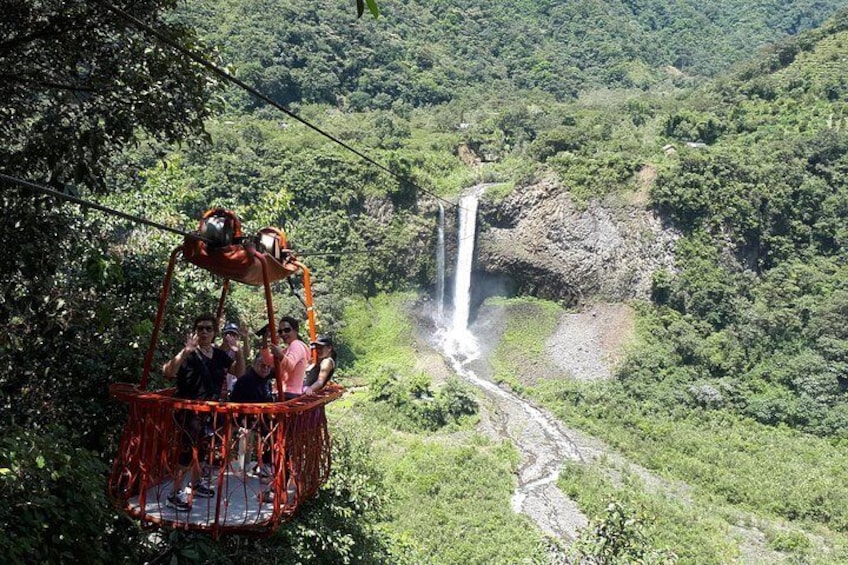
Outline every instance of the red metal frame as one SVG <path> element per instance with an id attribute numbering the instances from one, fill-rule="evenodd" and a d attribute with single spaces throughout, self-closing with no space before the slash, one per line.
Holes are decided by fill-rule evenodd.
<path id="1" fill-rule="evenodd" d="M 174 388 L 148 392 L 149 376 L 167 304 L 177 258 L 186 251 L 181 245 L 172 251 L 162 288 L 150 344 L 145 356 L 142 376 L 140 384 L 117 383 L 110 386 L 111 395 L 128 405 L 128 419 L 112 469 L 108 487 L 109 494 L 120 508 L 146 525 L 208 531 L 215 537 L 228 533 L 270 533 L 282 522 L 291 518 L 302 501 L 314 495 L 329 476 L 331 443 L 323 407 L 344 394 L 344 388 L 332 382 L 317 393 L 282 402 L 248 404 L 191 400 L 174 398 Z M 192 414 L 212 423 L 211 452 L 217 455 L 216 499 L 206 502 L 209 509 L 206 519 L 194 519 L 164 508 L 163 491 L 175 476 L 181 439 L 186 432 L 180 426 L 180 414 Z M 248 488 L 248 479 L 235 477 L 231 470 L 236 427 L 243 434 L 245 422 L 260 422 L 272 432 L 267 435 L 273 445 L 269 446 L 275 473 L 267 487 L 274 495 L 271 506 L 255 512 L 254 519 L 231 524 L 230 496 L 233 488 Z M 278 344 L 268 261 L 263 254 L 250 247 L 250 252 L 262 267 L 262 284 L 265 296 L 270 340 Z M 316 338 L 315 317 L 309 269 L 298 261 L 292 261 L 293 266 L 302 272 L 310 340 Z M 225 277 L 217 313 L 220 320 L 231 280 Z M 274 363 L 278 390 L 283 391 L 282 369 L 278 360 Z M 286 494 L 287 483 L 293 475 L 297 493 L 293 498 Z M 211 462 L 198 459 L 199 449 L 193 449 L 193 465 L 199 466 Z"/>

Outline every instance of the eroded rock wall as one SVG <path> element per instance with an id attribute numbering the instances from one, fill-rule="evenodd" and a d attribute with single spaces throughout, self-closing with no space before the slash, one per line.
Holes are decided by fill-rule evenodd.
<path id="1" fill-rule="evenodd" d="M 567 190 L 554 181 L 546 180 L 532 185 L 517 188 L 500 202 L 481 202 L 482 232 L 478 238 L 477 266 L 488 274 L 511 276 L 518 292 L 575 304 L 588 297 L 614 301 L 649 297 L 652 273 L 661 268 L 674 268 L 673 245 L 679 234 L 662 226 L 661 219 L 645 206 L 645 192 L 603 201 L 593 201 L 584 207 L 576 205 Z"/>

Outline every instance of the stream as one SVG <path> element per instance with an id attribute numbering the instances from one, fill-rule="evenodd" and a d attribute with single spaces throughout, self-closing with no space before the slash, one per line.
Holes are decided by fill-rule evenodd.
<path id="1" fill-rule="evenodd" d="M 546 533 L 557 538 L 573 540 L 587 524 L 587 520 L 575 503 L 555 485 L 563 462 L 567 460 L 583 461 L 585 457 L 593 457 L 595 451 L 584 446 L 580 440 L 576 440 L 549 414 L 490 381 L 479 377 L 469 366 L 481 362 L 472 358 L 465 359 L 448 354 L 447 359 L 456 373 L 462 378 L 482 391 L 486 398 L 486 408 L 481 411 L 482 425 L 491 434 L 498 438 L 511 440 L 521 454 L 517 485 L 511 501 L 513 510 L 527 515 Z"/>
<path id="2" fill-rule="evenodd" d="M 478 200 L 488 185 L 477 185 L 469 190 L 459 201 L 458 244 L 456 266 L 454 274 L 453 309 L 449 325 L 442 306 L 443 296 L 437 295 L 438 309 L 437 322 L 444 326 L 443 339 L 437 346 L 457 374 L 483 392 L 489 404 L 483 412 L 489 424 L 489 430 L 499 438 L 511 440 L 521 454 L 517 488 L 512 498 L 512 506 L 515 511 L 527 514 L 546 533 L 558 538 L 573 539 L 588 522 L 575 503 L 557 488 L 556 483 L 563 462 L 567 460 L 582 460 L 584 455 L 570 436 L 551 415 L 479 375 L 480 371 L 474 366 L 485 364 L 481 348 L 474 334 L 469 329 L 471 277 L 475 243 Z M 444 215 L 440 214 L 439 235 L 437 254 L 437 288 L 444 289 L 444 269 Z"/>

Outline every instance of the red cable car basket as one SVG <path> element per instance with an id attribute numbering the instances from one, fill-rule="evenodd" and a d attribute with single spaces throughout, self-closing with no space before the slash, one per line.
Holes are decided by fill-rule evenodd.
<path id="1" fill-rule="evenodd" d="M 332 382 L 313 395 L 272 403 L 240 403 L 188 400 L 174 397 L 174 389 L 147 391 L 147 383 L 177 257 L 182 254 L 186 260 L 225 278 L 218 312 L 220 318 L 230 279 L 264 286 L 271 342 L 277 343 L 270 283 L 298 273 L 303 275 L 310 339 L 316 338 L 309 272 L 286 248 L 285 234 L 278 230 L 262 232 L 278 234 L 279 249 L 267 246 L 259 252 L 252 244 L 207 245 L 202 239 L 189 238 L 172 253 L 140 385 L 117 383 L 110 386 L 110 394 L 128 405 L 128 418 L 112 468 L 108 491 L 115 504 L 145 525 L 208 531 L 215 537 L 228 533 L 269 533 L 293 515 L 301 502 L 315 495 L 330 473 L 330 437 L 323 407 L 343 394 L 344 388 Z M 182 488 L 187 503 L 175 504 L 167 499 L 175 492 L 175 482 Z M 278 361 L 274 361 L 278 391 L 283 391 L 282 371 Z M 241 237 L 236 215 L 217 211 L 219 216 L 232 217 Z"/>
<path id="2" fill-rule="evenodd" d="M 219 402 L 189 401 L 173 397 L 173 390 L 146 392 L 131 384 L 119 383 L 110 387 L 111 394 L 128 405 L 129 414 L 109 481 L 109 493 L 124 511 L 146 524 L 212 532 L 215 537 L 228 533 L 269 533 L 293 515 L 301 502 L 315 495 L 330 473 L 330 440 L 323 406 L 341 396 L 343 388 L 331 383 L 315 395 L 277 403 L 247 404 Z M 172 492 L 174 478 L 180 471 L 179 459 L 185 437 L 191 433 L 185 424 L 195 418 L 202 423 L 201 442 L 192 452 L 188 465 L 213 495 L 202 496 L 188 486 L 190 509 L 169 508 L 167 498 Z"/>

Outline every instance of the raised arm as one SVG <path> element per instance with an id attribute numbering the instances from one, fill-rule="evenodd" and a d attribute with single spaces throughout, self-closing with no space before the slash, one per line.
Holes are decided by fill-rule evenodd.
<path id="1" fill-rule="evenodd" d="M 173 380 L 177 377 L 177 373 L 185 360 L 189 355 L 193 354 L 197 347 L 198 341 L 196 333 L 192 333 L 187 336 L 184 348 L 162 366 L 162 370 L 166 378 Z"/>
<path id="2" fill-rule="evenodd" d="M 232 334 L 226 334 L 223 339 L 224 346 L 235 353 L 235 359 L 229 369 L 230 373 L 237 377 L 241 377 L 246 372 L 246 356 L 249 355 L 249 341 L 245 339 L 240 347 L 237 338 Z"/>

